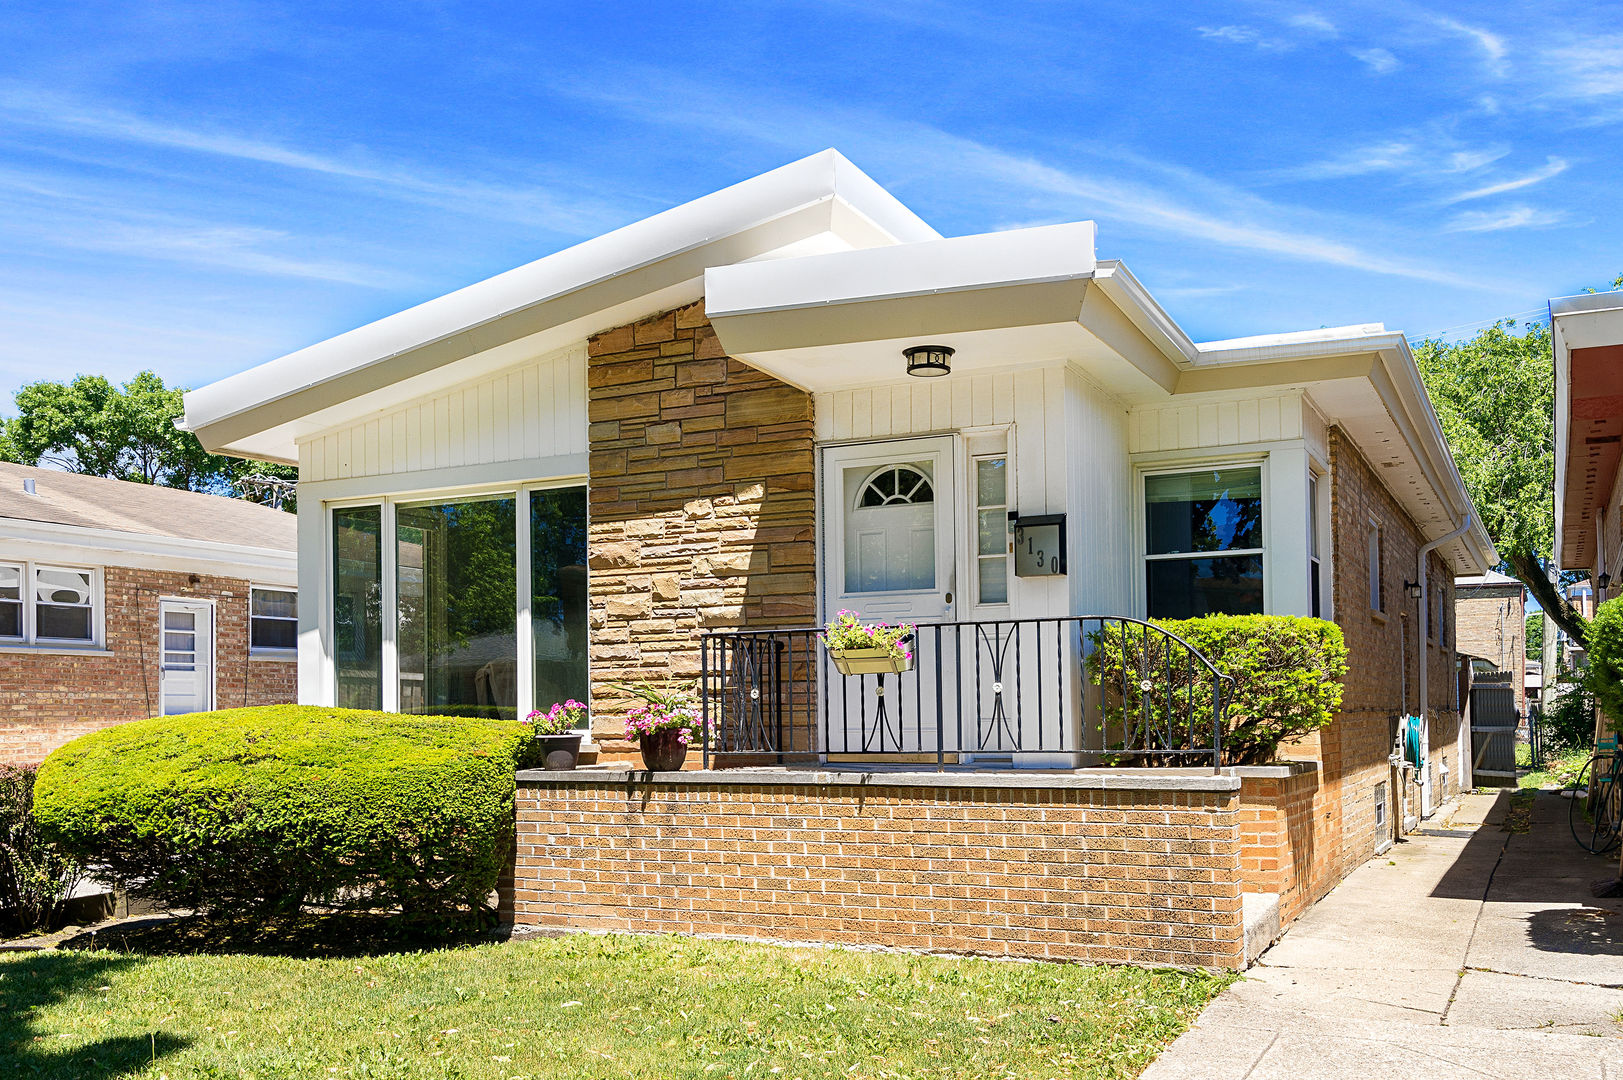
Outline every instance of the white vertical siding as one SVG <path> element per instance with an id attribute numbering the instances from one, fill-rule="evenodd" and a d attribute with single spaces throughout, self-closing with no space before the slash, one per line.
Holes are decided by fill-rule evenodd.
<path id="1" fill-rule="evenodd" d="M 1129 415 L 1124 407 L 1073 368 L 1065 372 L 1064 454 L 1069 470 L 1067 478 L 1069 601 L 1073 614 L 1138 614 L 1133 608 L 1137 567 L 1132 534 L 1135 495 L 1128 451 Z"/>
<path id="2" fill-rule="evenodd" d="M 313 481 L 382 475 L 587 452 L 586 358 L 584 348 L 575 348 L 531 361 L 419 400 L 364 421 L 299 441 L 300 480 Z"/>
<path id="3" fill-rule="evenodd" d="M 1312 432 L 1313 420 L 1303 415 L 1311 411 L 1300 390 L 1284 390 L 1189 404 L 1140 405 L 1132 410 L 1127 428 L 1131 452 L 1140 453 L 1213 447 L 1302 438 Z"/>

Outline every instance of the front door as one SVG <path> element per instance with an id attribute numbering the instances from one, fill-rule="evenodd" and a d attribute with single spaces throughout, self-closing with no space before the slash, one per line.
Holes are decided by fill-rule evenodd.
<path id="1" fill-rule="evenodd" d="M 207 603 L 165 600 L 160 602 L 160 629 L 161 645 L 160 690 L 162 715 L 171 715 L 210 710 L 214 704 L 214 674 L 213 607 Z"/>
<path id="2" fill-rule="evenodd" d="M 827 618 L 844 609 L 856 611 L 865 622 L 935 623 L 953 620 L 956 607 L 955 505 L 954 446 L 950 436 L 824 448 L 822 464 L 823 529 L 822 600 Z M 906 751 L 933 754 L 937 747 L 934 667 L 942 660 L 929 651 L 930 635 L 919 635 L 913 646 L 919 665 L 908 675 L 881 678 L 829 675 L 824 751 L 831 754 L 855 754 Z"/>

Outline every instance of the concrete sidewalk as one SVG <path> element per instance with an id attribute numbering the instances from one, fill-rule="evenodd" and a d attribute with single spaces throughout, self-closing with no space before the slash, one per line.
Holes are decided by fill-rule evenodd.
<path id="1" fill-rule="evenodd" d="M 1567 802 L 1551 792 L 1536 797 L 1531 832 L 1513 834 L 1502 829 L 1509 793 L 1465 797 L 1453 811 L 1353 874 L 1298 922 L 1144 1074 L 1146 1080 L 1254 1080 L 1360 1076 L 1509 1078 L 1623 1077 L 1623 945 L 1623 900 L 1595 900 L 1588 889 L 1592 880 L 1612 876 L 1617 856 L 1593 857 L 1577 847 L 1567 827 Z"/>

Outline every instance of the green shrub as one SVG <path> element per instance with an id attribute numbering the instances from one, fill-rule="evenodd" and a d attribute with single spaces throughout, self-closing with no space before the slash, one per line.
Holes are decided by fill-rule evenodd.
<path id="1" fill-rule="evenodd" d="M 1580 749 L 1587 751 L 1593 747 L 1595 739 L 1595 715 L 1596 699 L 1584 683 L 1563 683 L 1548 685 L 1544 690 L 1545 698 L 1542 713 L 1538 720 L 1544 748 L 1549 751 Z"/>
<path id="2" fill-rule="evenodd" d="M 0 766 L 0 921 L 25 931 L 53 924 L 80 878 L 80 865 L 42 838 L 32 809 L 36 769 L 32 766 Z"/>
<path id="3" fill-rule="evenodd" d="M 1623 720 L 1623 596 L 1600 604 L 1589 626 L 1587 642 L 1588 670 L 1584 677 L 1584 686 L 1593 696 L 1596 705 L 1614 720 Z M 1592 730 L 1584 735 L 1586 744 L 1593 736 Z"/>
<path id="4" fill-rule="evenodd" d="M 39 771 L 34 803 L 41 826 L 63 849 L 126 886 L 135 895 L 212 914 L 293 910 L 309 900 L 359 908 L 398 905 L 412 916 L 441 917 L 478 910 L 495 884 L 512 844 L 515 770 L 530 741 L 524 725 L 479 719 L 432 718 L 313 707 L 272 706 L 133 721 L 82 737 L 51 754 Z"/>
<path id="5" fill-rule="evenodd" d="M 1325 620 L 1300 617 L 1251 615 L 1215 615 L 1183 620 L 1155 620 L 1153 624 L 1180 638 L 1209 659 L 1218 670 L 1234 679 L 1223 687 L 1226 707 L 1222 759 L 1229 764 L 1261 764 L 1272 760 L 1281 741 L 1322 728 L 1333 720 L 1342 698 L 1347 652 L 1340 628 Z M 1210 745 L 1213 681 L 1204 665 L 1191 664 L 1182 645 L 1154 631 L 1109 624 L 1090 636 L 1089 677 L 1102 689 L 1107 730 L 1117 730 L 1147 717 L 1160 721 L 1162 732 L 1154 744 L 1173 749 Z M 1142 764 L 1165 763 L 1166 758 L 1144 758 Z M 1193 731 L 1187 727 L 1190 712 L 1196 717 Z"/>

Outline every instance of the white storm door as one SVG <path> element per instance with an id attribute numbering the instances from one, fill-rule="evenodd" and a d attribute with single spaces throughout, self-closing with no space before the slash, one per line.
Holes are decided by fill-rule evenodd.
<path id="1" fill-rule="evenodd" d="M 161 646 L 160 679 L 161 713 L 167 715 L 206 711 L 213 707 L 214 691 L 214 635 L 212 606 L 205 603 L 166 600 L 160 602 L 160 630 Z"/>
<path id="2" fill-rule="evenodd" d="M 821 473 L 823 523 L 822 598 L 827 619 L 841 610 L 853 610 L 866 622 L 936 623 L 953 621 L 956 609 L 956 490 L 953 438 L 936 437 L 824 448 Z M 928 647 L 935 637 L 921 633 L 913 644 L 915 670 L 900 676 L 845 677 L 829 670 L 823 744 L 826 753 L 934 752 L 937 748 L 936 668 L 943 660 Z M 938 685 L 951 686 L 953 677 L 948 673 Z"/>

